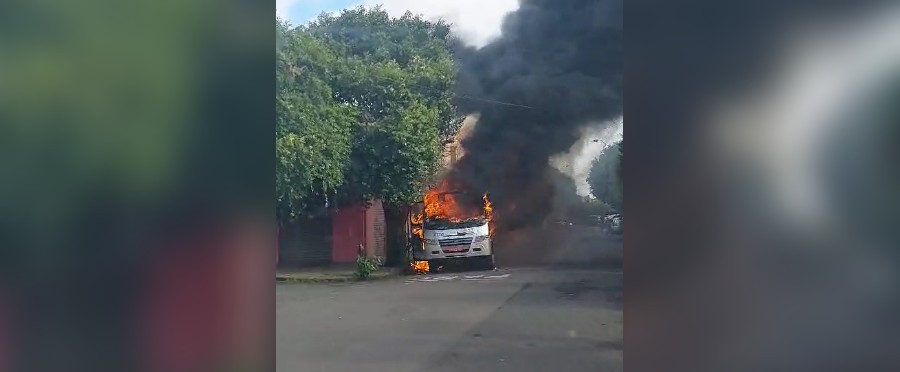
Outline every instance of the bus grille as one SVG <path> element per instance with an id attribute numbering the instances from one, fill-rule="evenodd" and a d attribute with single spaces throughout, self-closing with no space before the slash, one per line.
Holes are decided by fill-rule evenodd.
<path id="1" fill-rule="evenodd" d="M 440 246 L 450 246 L 469 245 L 472 243 L 473 239 L 471 236 L 466 238 L 439 239 Z"/>

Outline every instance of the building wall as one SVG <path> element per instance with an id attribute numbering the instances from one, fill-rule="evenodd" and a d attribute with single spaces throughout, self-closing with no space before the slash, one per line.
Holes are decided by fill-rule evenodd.
<path id="1" fill-rule="evenodd" d="M 333 243 L 331 263 L 348 263 L 355 262 L 358 256 L 360 244 L 364 247 L 366 255 L 370 257 L 385 257 L 385 219 L 383 206 L 381 201 L 373 201 L 368 203 L 337 209 L 332 216 L 333 233 L 332 238 Z"/>
<path id="2" fill-rule="evenodd" d="M 282 267 L 322 266 L 334 263 L 342 264 L 355 262 L 358 255 L 358 248 L 361 243 L 369 257 L 386 257 L 386 224 L 383 206 L 379 200 L 374 202 L 336 209 L 328 216 L 302 220 L 283 227 L 279 232 L 278 265 Z"/>
<path id="3" fill-rule="evenodd" d="M 371 203 L 369 207 L 366 211 L 366 224 L 367 228 L 366 241 L 366 252 L 369 257 L 379 257 L 383 259 L 386 257 L 386 225 L 384 209 L 381 201 L 376 201 Z"/>
<path id="4" fill-rule="evenodd" d="M 364 206 L 359 205 L 336 209 L 332 215 L 332 252 L 331 259 L 332 263 L 349 263 L 356 261 L 358 254 L 358 246 L 366 243 L 366 211 Z"/>
<path id="5" fill-rule="evenodd" d="M 311 219 L 304 219 L 291 224 L 279 231 L 279 257 L 278 262 L 279 266 L 288 267 L 316 266 L 330 263 L 332 258 L 332 220 L 330 216 L 324 216 Z"/>

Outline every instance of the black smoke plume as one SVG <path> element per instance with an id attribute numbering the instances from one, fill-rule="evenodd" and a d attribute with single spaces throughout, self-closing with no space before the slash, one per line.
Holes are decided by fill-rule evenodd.
<path id="1" fill-rule="evenodd" d="M 464 112 L 481 114 L 473 133 L 461 143 L 466 153 L 448 177 L 452 185 L 476 195 L 488 191 L 498 217 L 498 228 L 510 230 L 541 222 L 551 211 L 554 192 L 553 173 L 548 163 L 551 156 L 566 151 L 578 140 L 581 127 L 613 119 L 622 114 L 623 55 L 622 0 L 521 0 L 519 9 L 505 16 L 500 38 L 481 48 L 459 47 L 457 53 L 460 63 L 457 104 Z"/>

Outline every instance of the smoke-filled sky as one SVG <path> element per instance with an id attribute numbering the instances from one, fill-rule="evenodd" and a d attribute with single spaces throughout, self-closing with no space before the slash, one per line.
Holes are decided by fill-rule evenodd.
<path id="1" fill-rule="evenodd" d="M 507 221 L 511 229 L 541 222 L 554 207 L 549 203 L 556 191 L 550 178 L 550 159 L 555 155 L 567 152 L 580 140 L 586 127 L 612 122 L 622 115 L 622 0 L 574 0 L 570 1 L 522 0 L 518 9 L 504 18 L 501 37 L 481 48 L 459 47 L 457 53 L 461 63 L 458 85 L 458 104 L 463 111 L 480 113 L 480 119 L 472 134 L 463 143 L 466 153 L 451 176 L 451 182 L 475 195 L 483 191 L 490 192 L 499 219 Z"/>
<path id="2" fill-rule="evenodd" d="M 553 156 L 550 160 L 551 165 L 570 177 L 575 182 L 579 196 L 589 196 L 591 191 L 587 180 L 593 160 L 600 156 L 603 151 L 623 138 L 623 123 L 622 118 L 618 118 L 612 123 L 601 123 L 585 128 L 581 137 L 567 152 Z"/>

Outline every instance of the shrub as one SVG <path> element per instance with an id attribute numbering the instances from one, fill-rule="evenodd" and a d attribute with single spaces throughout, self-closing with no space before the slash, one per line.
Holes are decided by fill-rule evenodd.
<path id="1" fill-rule="evenodd" d="M 363 280 L 368 279 L 370 275 L 378 270 L 380 265 L 378 260 L 374 258 L 370 258 L 365 256 L 360 256 L 357 260 L 357 266 L 356 275 L 358 279 Z"/>

